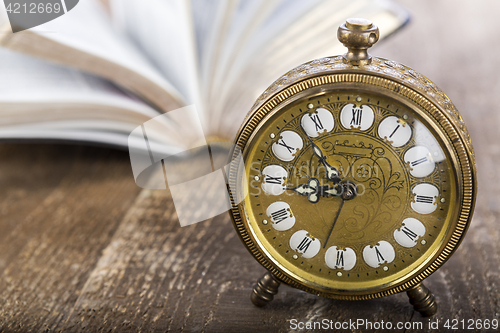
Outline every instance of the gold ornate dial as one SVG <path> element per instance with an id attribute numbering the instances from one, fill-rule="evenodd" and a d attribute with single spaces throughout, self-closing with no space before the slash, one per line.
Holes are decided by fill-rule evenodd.
<path id="1" fill-rule="evenodd" d="M 395 100 L 372 93 L 342 90 L 301 99 L 282 109 L 266 122 L 256 135 L 246 160 L 247 196 L 244 206 L 252 230 L 258 242 L 269 258 L 294 275 L 297 280 L 330 288 L 355 291 L 379 288 L 389 281 L 399 280 L 409 270 L 416 270 L 444 240 L 454 209 L 456 182 L 450 156 L 446 156 L 438 138 L 413 111 Z M 353 198 L 343 198 L 342 193 L 350 190 L 345 184 L 351 184 L 356 194 Z M 328 179 L 329 167 L 338 172 L 334 179 Z"/>

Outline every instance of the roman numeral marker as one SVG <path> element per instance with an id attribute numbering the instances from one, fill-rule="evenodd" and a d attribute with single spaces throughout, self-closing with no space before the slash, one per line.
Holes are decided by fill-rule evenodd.
<path id="1" fill-rule="evenodd" d="M 433 198 L 429 196 L 426 196 L 416 195 L 416 202 L 423 203 L 432 204 L 433 202 Z"/>
<path id="2" fill-rule="evenodd" d="M 405 234 L 405 235 L 413 241 L 417 238 L 417 234 L 410 229 L 405 226 L 400 230 Z"/>
<path id="3" fill-rule="evenodd" d="M 344 267 L 344 251 L 337 251 L 336 266 Z"/>
<path id="4" fill-rule="evenodd" d="M 352 109 L 352 118 L 350 124 L 350 125 L 359 126 L 361 125 L 362 113 L 362 109 Z"/>
<path id="5" fill-rule="evenodd" d="M 324 128 L 318 115 L 317 114 L 312 116 L 311 115 L 311 120 L 313 121 L 315 125 L 315 129 L 316 131 L 324 129 Z"/>
<path id="6" fill-rule="evenodd" d="M 266 183 L 275 184 L 281 184 L 281 177 L 275 177 L 267 175 L 266 175 L 264 179 L 264 180 Z"/>
<path id="7" fill-rule="evenodd" d="M 288 218 L 288 214 L 285 208 L 283 208 L 275 212 L 271 213 L 271 217 L 273 221 L 277 224 L 283 221 Z"/>
<path id="8" fill-rule="evenodd" d="M 306 236 L 299 244 L 297 248 L 299 250 L 303 252 L 304 253 L 306 252 L 312 242 L 312 239 Z"/>
<path id="9" fill-rule="evenodd" d="M 294 149 L 286 144 L 283 140 L 284 139 L 280 139 L 278 142 L 278 144 L 286 148 L 289 152 L 289 153 L 293 153 L 294 151 Z"/>
<path id="10" fill-rule="evenodd" d="M 386 260 L 384 258 L 376 246 L 375 249 L 377 257 L 378 262 L 380 263 Z"/>
<path id="11" fill-rule="evenodd" d="M 412 162 L 411 161 L 411 166 L 413 167 L 423 163 L 427 161 L 428 160 L 427 157 L 422 157 L 424 158 L 421 158 Z"/>
<path id="12" fill-rule="evenodd" d="M 398 125 L 390 135 L 389 138 L 393 138 L 392 137 L 395 133 L 400 127 L 400 125 Z"/>

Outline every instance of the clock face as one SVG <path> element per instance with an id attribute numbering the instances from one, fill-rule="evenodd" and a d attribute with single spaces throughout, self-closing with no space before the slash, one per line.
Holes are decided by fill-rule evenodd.
<path id="1" fill-rule="evenodd" d="M 456 210 L 457 194 L 456 176 L 447 144 L 437 133 L 440 129 L 397 100 L 371 92 L 339 90 L 297 100 L 269 116 L 260 128 L 255 132 L 245 156 L 246 169 L 242 181 L 248 194 L 242 204 L 250 234 L 260 250 L 276 268 L 294 280 L 313 289 L 325 291 L 347 291 L 353 294 L 369 293 L 407 280 L 423 269 L 444 243 Z"/>

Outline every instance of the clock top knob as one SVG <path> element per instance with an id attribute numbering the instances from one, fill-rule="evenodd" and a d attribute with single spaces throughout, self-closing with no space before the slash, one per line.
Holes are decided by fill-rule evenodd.
<path id="1" fill-rule="evenodd" d="M 369 20 L 361 18 L 348 18 L 346 22 L 339 27 L 337 35 L 338 38 L 341 43 L 348 48 L 347 53 L 343 55 L 345 61 L 354 66 L 359 66 L 371 64 L 372 56 L 366 51 L 378 41 L 379 37 L 379 28 Z"/>

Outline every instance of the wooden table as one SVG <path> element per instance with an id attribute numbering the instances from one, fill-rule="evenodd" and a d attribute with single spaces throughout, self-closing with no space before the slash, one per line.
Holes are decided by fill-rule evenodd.
<path id="1" fill-rule="evenodd" d="M 337 321 L 364 319 L 374 322 L 423 322 L 427 328 L 428 320 L 413 312 L 405 294 L 363 302 L 350 302 L 329 300 L 282 286 L 275 300 L 263 309 L 254 307 L 248 299 L 252 284 L 265 271 L 249 254 L 239 240 L 227 215 L 222 215 L 203 223 L 180 228 L 168 191 L 141 191 L 134 183 L 127 153 L 100 148 L 58 145 L 1 144 L 0 150 L 0 331 L 179 331 L 234 332 L 290 330 L 290 320 L 313 321 L 325 318 Z M 500 2 L 493 0 L 471 1 L 408 1 L 400 1 L 412 12 L 413 20 L 406 28 L 375 48 L 372 53 L 404 63 L 430 77 L 452 98 L 466 121 L 476 150 L 478 170 L 479 192 L 475 214 L 469 231 L 461 247 L 444 266 L 426 281 L 435 294 L 441 308 L 436 316 L 442 326 L 447 319 L 500 319 L 499 267 L 500 263 L 500 117 L 498 110 L 500 99 Z"/>

